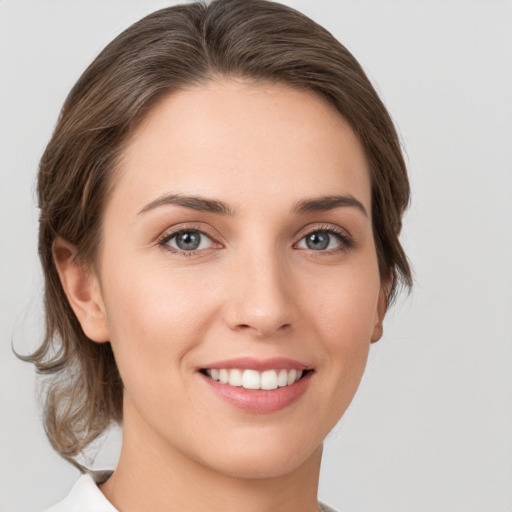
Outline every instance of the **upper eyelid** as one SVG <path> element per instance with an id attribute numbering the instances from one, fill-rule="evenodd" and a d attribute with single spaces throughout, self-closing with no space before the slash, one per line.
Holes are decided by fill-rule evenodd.
<path id="1" fill-rule="evenodd" d="M 220 238 L 219 236 L 214 234 L 211 229 L 206 228 L 201 225 L 194 224 L 194 223 L 189 224 L 185 224 L 178 227 L 173 227 L 169 228 L 164 231 L 157 237 L 156 242 L 159 243 L 170 240 L 175 236 L 183 232 L 192 231 L 196 231 L 206 236 L 215 242 L 220 243 L 218 239 Z"/>
<path id="2" fill-rule="evenodd" d="M 180 234 L 184 232 L 191 231 L 196 231 L 200 233 L 201 235 L 206 237 L 212 241 L 212 242 L 217 243 L 209 234 L 199 230 L 185 229 L 169 233 L 168 235 L 164 235 L 159 241 L 160 244 L 165 244 Z"/>
<path id="3" fill-rule="evenodd" d="M 205 254 L 209 251 L 217 249 L 214 247 L 208 247 L 203 249 L 183 250 L 178 247 L 173 247 L 169 242 L 174 238 L 181 233 L 189 231 L 195 231 L 201 233 L 202 236 L 206 236 L 211 241 L 212 245 L 223 245 L 222 243 L 218 242 L 216 238 L 212 236 L 204 230 L 196 227 L 181 227 L 170 231 L 168 230 L 156 240 L 156 245 L 161 249 L 169 253 L 183 257 L 194 258 Z"/>
<path id="4" fill-rule="evenodd" d="M 319 231 L 323 231 L 332 232 L 345 236 L 352 239 L 353 238 L 351 234 L 347 229 L 340 226 L 336 224 L 326 223 L 311 223 L 296 232 L 295 237 L 299 237 L 299 240 L 311 233 Z"/>
<path id="5" fill-rule="evenodd" d="M 327 233 L 337 238 L 341 241 L 346 242 L 352 241 L 352 237 L 344 232 L 345 231 L 332 228 L 324 228 L 322 229 L 313 229 L 305 233 L 299 238 L 297 243 L 301 241 L 308 236 L 314 233 L 322 232 L 323 233 Z"/>
<path id="6" fill-rule="evenodd" d="M 309 229 L 302 232 L 300 236 L 294 244 L 296 246 L 309 235 L 316 232 L 326 232 L 333 236 L 338 240 L 340 247 L 336 249 L 314 251 L 315 255 L 326 254 L 333 254 L 331 253 L 347 250 L 356 247 L 356 243 L 352 235 L 345 229 L 335 224 L 323 224 L 321 225 L 314 225 Z"/>

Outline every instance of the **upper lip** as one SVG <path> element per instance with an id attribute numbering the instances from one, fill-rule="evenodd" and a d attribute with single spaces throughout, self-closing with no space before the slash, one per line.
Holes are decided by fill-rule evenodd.
<path id="1" fill-rule="evenodd" d="M 284 369 L 289 370 L 293 369 L 300 370 L 309 370 L 313 368 L 311 366 L 299 361 L 287 358 L 277 357 L 266 359 L 259 359 L 248 357 L 244 357 L 240 358 L 237 358 L 213 362 L 201 367 L 200 369 L 250 369 L 259 371 L 263 371 L 273 369 Z"/>

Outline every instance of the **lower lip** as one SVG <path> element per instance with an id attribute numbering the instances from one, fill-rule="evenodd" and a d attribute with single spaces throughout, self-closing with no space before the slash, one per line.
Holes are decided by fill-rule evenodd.
<path id="1" fill-rule="evenodd" d="M 216 394 L 232 405 L 244 411 L 261 414 L 275 412 L 283 409 L 295 402 L 303 395 L 309 384 L 313 372 L 308 371 L 302 378 L 293 384 L 272 390 L 252 390 L 221 383 L 199 372 L 199 374 Z"/>

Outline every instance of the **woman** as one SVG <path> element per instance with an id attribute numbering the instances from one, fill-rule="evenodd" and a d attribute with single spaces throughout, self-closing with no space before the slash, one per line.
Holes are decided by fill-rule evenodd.
<path id="1" fill-rule="evenodd" d="M 123 447 L 114 473 L 83 475 L 65 500 L 51 510 L 151 510 L 330 510 L 316 500 L 323 439 L 348 407 L 364 370 L 370 344 L 381 337 L 384 314 L 400 283 L 411 284 L 410 270 L 398 238 L 410 191 L 399 143 L 389 115 L 355 59 L 325 30 L 292 9 L 267 1 L 219 0 L 208 5 L 192 4 L 163 9 L 134 24 L 105 48 L 72 89 L 40 165 L 38 191 L 41 211 L 39 248 L 45 277 L 46 337 L 39 350 L 29 358 L 41 372 L 55 376 L 46 396 L 45 426 L 54 449 L 71 462 L 114 421 L 123 423 Z"/>

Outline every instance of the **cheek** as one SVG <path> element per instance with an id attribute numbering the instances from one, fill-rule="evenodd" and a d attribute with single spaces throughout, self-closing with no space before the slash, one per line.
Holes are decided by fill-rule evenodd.
<path id="1" fill-rule="evenodd" d="M 326 365 L 331 376 L 330 382 L 334 385 L 333 394 L 344 390 L 339 397 L 342 401 L 351 400 L 351 393 L 355 391 L 365 368 L 372 334 L 377 320 L 377 307 L 380 288 L 380 279 L 376 263 L 371 260 L 359 267 L 351 266 L 333 278 L 318 282 L 315 292 L 308 295 L 303 317 L 306 326 L 311 325 L 315 331 L 315 338 L 319 340 L 326 357 Z"/>
<path id="2" fill-rule="evenodd" d="M 126 330 L 129 338 L 134 338 L 135 333 L 152 335 L 152 344 L 162 339 L 168 342 L 170 337 L 192 328 L 204 312 L 207 304 L 212 302 L 208 297 L 208 285 L 196 274 L 185 270 L 171 273 L 165 264 L 153 264 L 132 257 L 129 261 L 116 260 L 116 267 L 104 272 L 105 276 L 106 303 L 108 307 L 109 323 L 115 335 Z"/>
<path id="3" fill-rule="evenodd" d="M 188 355 L 200 341 L 205 324 L 215 313 L 215 299 L 209 291 L 209 287 L 197 282 L 184 272 L 168 276 L 169 272 L 160 266 L 144 266 L 135 262 L 132 269 L 118 260 L 118 265 L 105 274 L 105 296 L 112 347 L 126 388 L 157 388 L 162 385 L 161 380 L 169 381 L 176 373 L 171 366 L 175 369 L 176 365 L 187 368 L 188 362 Z"/>
<path id="4" fill-rule="evenodd" d="M 304 299 L 306 305 L 304 309 L 310 311 L 311 321 L 319 331 L 325 334 L 326 342 L 335 346 L 339 344 L 344 346 L 365 343 L 369 343 L 377 318 L 377 307 L 380 289 L 380 279 L 377 266 L 371 258 L 367 263 L 363 262 L 359 265 L 341 268 L 339 272 L 326 276 L 322 279 L 317 279 L 317 285 Z"/>

